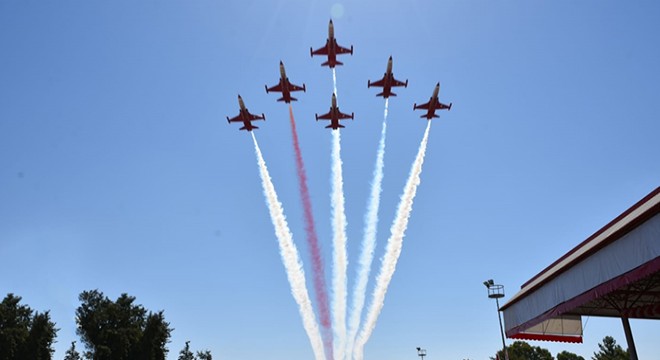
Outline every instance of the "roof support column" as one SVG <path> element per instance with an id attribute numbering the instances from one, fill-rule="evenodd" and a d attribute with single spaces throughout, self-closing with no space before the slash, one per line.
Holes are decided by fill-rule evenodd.
<path id="1" fill-rule="evenodd" d="M 630 325 L 629 320 L 627 317 L 621 317 L 628 346 L 628 350 L 630 360 L 638 360 L 635 344 Z"/>

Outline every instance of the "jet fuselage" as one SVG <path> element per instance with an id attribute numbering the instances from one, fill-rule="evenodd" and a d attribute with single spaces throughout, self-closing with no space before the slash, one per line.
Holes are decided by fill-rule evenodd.
<path id="1" fill-rule="evenodd" d="M 263 114 L 260 116 L 252 114 L 248 111 L 242 98 L 240 95 L 238 95 L 239 113 L 236 117 L 232 118 L 227 117 L 227 120 L 229 123 L 234 122 L 242 122 L 244 126 L 238 130 L 244 130 L 251 131 L 259 127 L 252 125 L 251 121 L 258 120 L 265 120 L 265 115 Z"/>
<path id="2" fill-rule="evenodd" d="M 424 104 L 418 105 L 415 103 L 413 107 L 414 110 L 418 109 L 422 109 L 427 110 L 427 114 L 420 116 L 429 120 L 440 116 L 435 114 L 436 110 L 451 110 L 452 102 L 448 105 L 444 104 L 440 102 L 438 97 L 440 85 L 441 84 L 437 83 L 434 89 L 433 94 L 428 102 Z"/>
<path id="3" fill-rule="evenodd" d="M 383 78 L 372 83 L 370 79 L 368 82 L 368 87 L 382 87 L 383 91 L 375 96 L 382 96 L 383 98 L 387 98 L 391 96 L 396 96 L 396 94 L 392 92 L 392 87 L 401 87 L 399 86 L 407 87 L 408 79 L 405 82 L 397 80 L 394 78 L 392 70 L 393 64 L 392 56 L 390 56 L 387 63 L 386 71 L 383 76 Z"/>
<path id="4" fill-rule="evenodd" d="M 353 53 L 353 47 L 348 48 L 344 48 L 339 45 L 338 44 L 334 36 L 334 25 L 331 19 L 328 26 L 328 37 L 325 46 L 316 50 L 310 49 L 310 54 L 313 58 L 314 55 L 322 55 L 327 56 L 328 61 L 322 63 L 322 66 L 327 66 L 333 68 L 337 65 L 343 65 L 341 62 L 337 61 L 337 55 Z"/>

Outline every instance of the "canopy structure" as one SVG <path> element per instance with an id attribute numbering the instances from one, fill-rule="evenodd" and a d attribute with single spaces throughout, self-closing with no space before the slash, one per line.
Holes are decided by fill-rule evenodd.
<path id="1" fill-rule="evenodd" d="M 628 318 L 660 319 L 660 186 L 652 192 L 524 284 L 519 292 L 500 308 L 504 316 L 507 337 L 517 339 L 582 342 L 582 327 L 581 316 L 621 317 L 626 335 L 631 359 L 637 359 Z"/>

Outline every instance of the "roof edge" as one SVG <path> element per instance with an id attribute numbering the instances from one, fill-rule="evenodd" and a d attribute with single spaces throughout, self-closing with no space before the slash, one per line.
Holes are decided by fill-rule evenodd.
<path id="1" fill-rule="evenodd" d="M 658 187 L 629 208 L 578 245 L 548 266 L 521 286 L 521 290 L 499 308 L 503 310 L 516 303 L 524 294 L 535 290 L 562 273 L 575 264 L 625 235 L 639 225 L 659 213 L 660 213 L 660 187 Z M 656 197 L 658 198 L 655 203 L 641 213 L 637 215 L 611 234 L 607 235 L 603 240 L 568 262 L 561 268 L 552 273 L 542 280 L 542 277 L 554 269 L 588 244 L 618 224 L 628 216 L 648 203 Z"/>

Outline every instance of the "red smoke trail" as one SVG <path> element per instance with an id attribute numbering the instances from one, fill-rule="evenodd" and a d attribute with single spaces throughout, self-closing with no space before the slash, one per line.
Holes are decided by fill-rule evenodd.
<path id="1" fill-rule="evenodd" d="M 324 273 L 322 257 L 318 242 L 318 237 L 316 232 L 306 174 L 298 139 L 295 121 L 291 105 L 289 105 L 289 111 L 296 162 L 297 172 L 304 213 L 305 229 L 312 259 L 313 280 L 316 296 L 319 306 L 319 319 L 322 326 L 322 335 L 327 358 L 333 360 L 333 344 L 330 315 L 327 290 Z"/>

